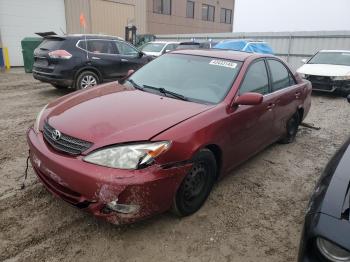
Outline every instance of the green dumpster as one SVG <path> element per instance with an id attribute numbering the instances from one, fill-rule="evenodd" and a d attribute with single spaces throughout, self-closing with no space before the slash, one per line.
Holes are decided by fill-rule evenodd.
<path id="1" fill-rule="evenodd" d="M 26 73 L 31 73 L 34 62 L 34 51 L 36 47 L 38 47 L 41 42 L 42 42 L 43 38 L 39 37 L 25 37 L 21 42 L 23 59 L 24 63 L 24 68 Z"/>

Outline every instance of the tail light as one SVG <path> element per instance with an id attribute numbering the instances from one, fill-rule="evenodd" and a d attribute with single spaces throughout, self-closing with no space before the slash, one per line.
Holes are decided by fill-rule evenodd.
<path id="1" fill-rule="evenodd" d="M 70 59 L 72 56 L 72 54 L 71 54 L 65 50 L 54 50 L 56 51 L 52 51 L 48 53 L 48 54 L 50 58 L 61 59 Z"/>

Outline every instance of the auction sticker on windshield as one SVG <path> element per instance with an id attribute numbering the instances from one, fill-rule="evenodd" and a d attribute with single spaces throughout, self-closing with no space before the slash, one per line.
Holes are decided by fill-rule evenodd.
<path id="1" fill-rule="evenodd" d="M 224 60 L 213 60 L 208 64 L 212 65 L 221 66 L 231 68 L 236 68 L 237 64 L 237 63 L 232 62 Z"/>

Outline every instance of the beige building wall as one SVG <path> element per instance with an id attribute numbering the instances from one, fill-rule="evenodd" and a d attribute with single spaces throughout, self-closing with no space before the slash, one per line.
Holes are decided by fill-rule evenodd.
<path id="1" fill-rule="evenodd" d="M 79 18 L 80 14 L 84 13 L 87 22 L 86 33 L 100 33 L 124 37 L 125 35 L 125 26 L 132 24 L 136 26 L 138 35 L 147 33 L 154 34 L 202 33 L 232 32 L 232 24 L 228 24 L 220 23 L 220 18 L 221 8 L 232 9 L 232 17 L 234 12 L 234 0 L 193 0 L 195 3 L 195 14 L 194 19 L 186 17 L 187 0 L 172 0 L 172 10 L 171 15 L 166 15 L 153 13 L 153 0 L 65 0 L 65 7 L 67 26 L 67 33 L 83 33 L 84 29 L 80 27 Z M 202 20 L 202 3 L 215 6 L 215 17 L 214 22 Z"/>
<path id="2" fill-rule="evenodd" d="M 147 28 L 146 17 L 146 1 L 142 0 L 65 0 L 65 6 L 67 26 L 67 33 L 83 33 L 84 29 L 80 25 L 79 17 L 82 12 L 85 16 L 87 24 L 85 31 L 87 33 L 98 33 L 112 35 L 121 37 L 125 37 L 125 26 L 132 24 L 136 25 L 139 33 L 145 33 Z"/>
<path id="3" fill-rule="evenodd" d="M 153 0 L 147 0 L 147 25 L 148 33 L 155 34 L 168 34 L 191 33 L 204 33 L 227 32 L 233 32 L 232 24 L 228 24 L 220 23 L 220 18 L 221 8 L 232 9 L 232 22 L 233 24 L 234 4 L 234 0 L 193 0 L 195 3 L 194 19 L 186 17 L 187 0 L 172 0 L 172 10 L 171 15 L 158 14 L 153 12 Z M 215 6 L 215 15 L 214 22 L 202 20 L 202 4 L 207 4 Z"/>

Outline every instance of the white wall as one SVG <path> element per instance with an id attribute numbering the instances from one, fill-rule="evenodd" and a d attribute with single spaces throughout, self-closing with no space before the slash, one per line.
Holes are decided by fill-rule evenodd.
<path id="1" fill-rule="evenodd" d="M 234 19 L 234 32 L 251 32 L 306 31 L 344 30 L 350 30 L 350 0 L 264 0 L 236 0 Z"/>
<path id="2" fill-rule="evenodd" d="M 23 65 L 21 46 L 21 41 L 24 37 L 31 36 L 35 36 L 34 32 L 53 31 L 57 33 L 61 33 L 61 28 L 64 32 L 66 29 L 65 13 L 64 0 L 0 0 L 0 31 L 2 43 L 4 47 L 8 47 L 11 66 L 19 66 Z"/>

